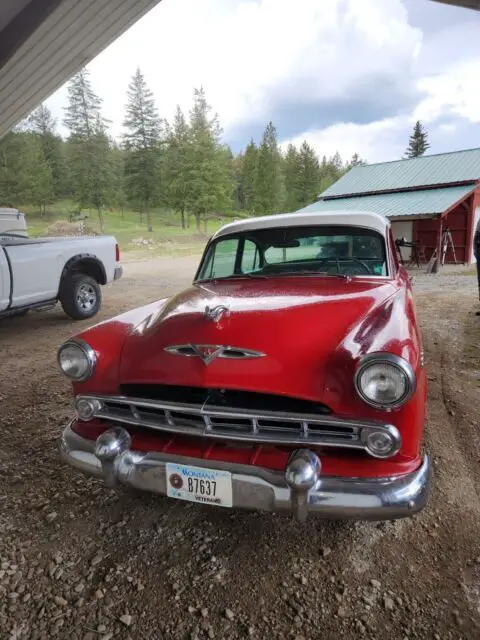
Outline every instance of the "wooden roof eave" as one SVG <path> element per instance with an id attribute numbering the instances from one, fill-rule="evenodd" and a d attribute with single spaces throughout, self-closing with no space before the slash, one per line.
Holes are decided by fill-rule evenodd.
<path id="1" fill-rule="evenodd" d="M 474 193 L 477 188 L 479 184 L 478 180 L 470 191 L 466 194 L 462 196 L 459 200 L 454 203 L 446 210 L 442 213 L 439 215 L 440 219 L 442 219 L 446 217 L 453 210 L 464 202 Z"/>

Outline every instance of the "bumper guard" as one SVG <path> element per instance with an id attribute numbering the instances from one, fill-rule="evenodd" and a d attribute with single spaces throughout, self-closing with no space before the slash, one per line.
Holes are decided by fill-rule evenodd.
<path id="1" fill-rule="evenodd" d="M 233 507 L 265 511 L 287 511 L 293 513 L 298 521 L 303 522 L 309 514 L 330 519 L 388 520 L 412 516 L 426 505 L 431 477 L 431 466 L 428 456 L 424 456 L 420 467 L 414 472 L 399 477 L 365 479 L 330 477 L 321 477 L 321 461 L 315 453 L 307 449 L 299 449 L 293 453 L 284 473 L 248 465 L 241 465 L 183 457 L 157 452 L 139 452 L 130 449 L 131 439 L 128 431 L 121 427 L 115 427 L 103 433 L 94 441 L 82 437 L 74 432 L 69 424 L 64 431 L 61 442 L 61 456 L 64 461 L 87 474 L 103 477 L 107 485 L 112 487 L 119 483 L 138 489 L 167 495 L 166 464 L 170 462 L 209 468 L 213 465 L 215 469 L 230 471 L 232 475 Z"/>

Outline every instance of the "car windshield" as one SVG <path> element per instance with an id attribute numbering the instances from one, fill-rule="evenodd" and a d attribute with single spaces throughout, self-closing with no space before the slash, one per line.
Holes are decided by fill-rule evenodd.
<path id="1" fill-rule="evenodd" d="M 387 276 L 388 272 L 384 237 L 376 231 L 352 226 L 317 226 L 315 227 L 287 227 L 256 229 L 220 237 L 209 245 L 197 274 L 197 280 L 209 280 L 234 277 L 307 275 L 320 274 L 335 276 Z"/>

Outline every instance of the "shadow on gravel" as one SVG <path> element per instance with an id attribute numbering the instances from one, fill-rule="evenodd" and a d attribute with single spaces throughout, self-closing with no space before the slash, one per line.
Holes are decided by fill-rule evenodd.
<path id="1" fill-rule="evenodd" d="M 0 319 L 0 333 L 1 337 L 15 336 L 22 331 L 31 331 L 35 329 L 47 328 L 59 326 L 72 325 L 72 320 L 65 315 L 60 307 L 48 311 L 42 312 L 30 312 L 23 316 L 12 316 Z"/>

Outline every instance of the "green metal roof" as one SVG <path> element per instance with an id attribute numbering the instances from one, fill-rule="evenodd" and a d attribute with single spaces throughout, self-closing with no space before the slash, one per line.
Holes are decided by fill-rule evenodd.
<path id="1" fill-rule="evenodd" d="M 467 196 L 474 189 L 473 184 L 468 186 L 452 187 L 396 193 L 360 196 L 330 200 L 321 200 L 302 209 L 297 212 L 332 211 L 346 210 L 351 211 L 370 211 L 388 217 L 402 217 L 441 214 L 453 205 Z"/>
<path id="2" fill-rule="evenodd" d="M 321 194 L 322 198 L 345 195 L 413 188 L 421 186 L 455 184 L 455 183 L 480 180 L 480 148 L 436 155 L 424 156 L 418 158 L 354 167 L 334 184 Z"/>

